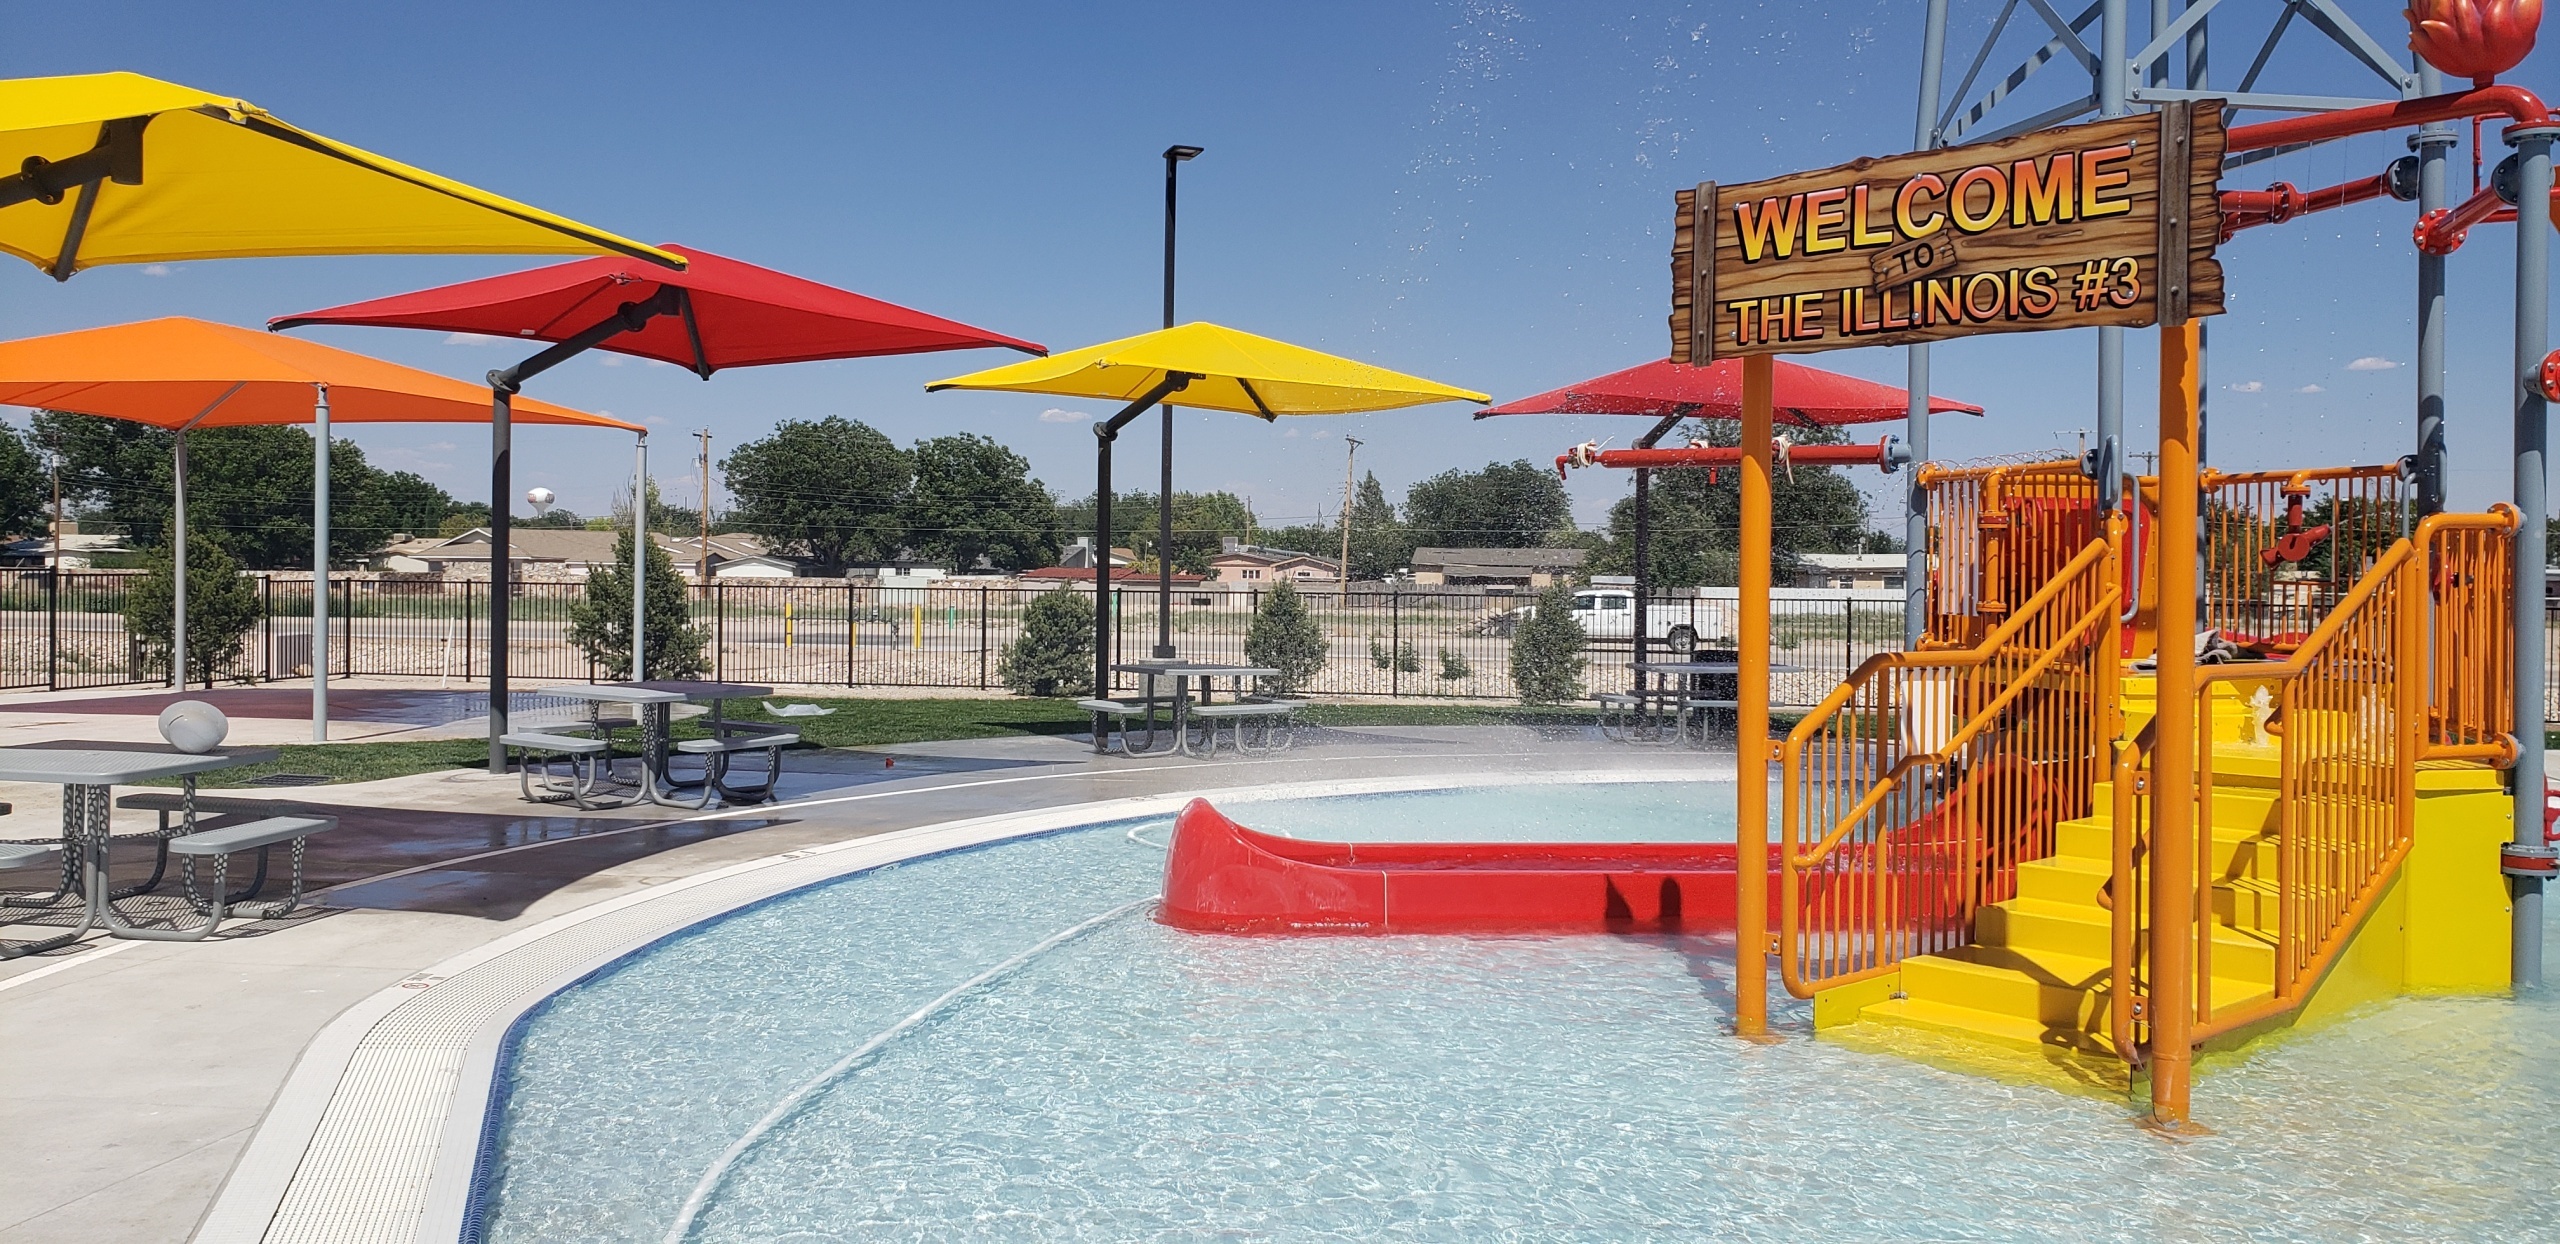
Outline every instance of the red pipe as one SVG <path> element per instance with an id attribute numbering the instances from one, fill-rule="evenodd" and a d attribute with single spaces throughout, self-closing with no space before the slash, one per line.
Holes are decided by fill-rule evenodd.
<path id="1" fill-rule="evenodd" d="M 2490 221 L 2503 210 L 2511 221 L 2514 216 L 2492 188 L 2483 188 L 2453 208 L 2437 209 L 2423 214 L 2413 231 L 2413 240 L 2423 253 L 2440 256 L 2450 255 L 2462 245 L 2470 227 Z"/>
<path id="2" fill-rule="evenodd" d="M 1585 445 L 1557 456 L 1555 464 L 1561 478 L 1571 467 L 1587 465 L 1623 468 L 1733 467 L 1742 461 L 1742 449 L 1732 446 L 1692 446 L 1683 448 L 1605 449 Z M 1873 444 L 1799 445 L 1785 448 L 1781 456 L 1785 463 L 1810 466 L 1874 466 L 1889 469 L 1899 465 L 1898 444 L 1889 436 Z"/>
<path id="3" fill-rule="evenodd" d="M 2457 93 L 2281 119 L 2233 128 L 2228 133 L 2227 151 L 2233 153 L 2312 142 L 2477 116 L 2504 115 L 2520 126 L 2550 123 L 2551 111 L 2533 92 L 2516 85 L 2498 84 Z"/>
<path id="4" fill-rule="evenodd" d="M 2263 191 L 2223 191 L 2219 196 L 2222 218 L 2222 240 L 2228 241 L 2239 230 L 2261 225 L 2281 223 L 2299 216 L 2370 200 L 2390 193 L 2390 176 L 2388 172 L 2304 193 L 2290 183 L 2278 183 Z"/>

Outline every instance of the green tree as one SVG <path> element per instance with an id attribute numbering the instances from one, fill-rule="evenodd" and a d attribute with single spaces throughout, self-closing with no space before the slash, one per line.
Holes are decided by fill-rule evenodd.
<path id="1" fill-rule="evenodd" d="M 217 669 L 232 660 L 261 618 L 260 598 L 250 579 L 218 542 L 199 535 L 189 541 L 187 576 L 187 675 L 210 689 Z M 174 642 L 174 557 L 165 546 L 151 551 L 144 575 L 134 582 L 127 594 L 123 611 L 128 634 L 141 642 L 146 667 L 165 674 Z"/>
<path id="2" fill-rule="evenodd" d="M 286 425 L 200 429 L 188 434 L 190 526 L 221 541 L 228 552 L 252 569 L 310 568 L 313 441 L 307 430 Z M 166 544 L 173 513 L 173 433 L 146 425 L 54 411 L 37 411 L 33 423 L 37 439 L 62 455 L 65 500 L 83 518 L 121 524 L 138 547 Z M 440 489 L 409 473 L 384 473 L 371 466 L 359 446 L 333 437 L 330 460 L 332 566 L 351 565 L 386 544 L 395 532 L 436 530 L 453 503 Z"/>
<path id="3" fill-rule="evenodd" d="M 1088 695 L 1092 686 L 1094 651 L 1094 607 L 1086 593 L 1063 588 L 1039 594 L 1023 609 L 1022 632 L 1006 649 L 999 667 L 999 678 L 1006 687 L 1017 694 L 1043 697 Z"/>
<path id="4" fill-rule="evenodd" d="M 1046 487 L 1031 477 L 1027 460 L 994 440 L 970 433 L 919 441 L 913 448 L 914 478 L 904 518 L 907 542 L 922 553 L 955 569 L 968 569 L 983 555 L 999 570 L 1013 572 L 1053 564 L 1060 542 L 1058 506 Z"/>
<path id="5" fill-rule="evenodd" d="M 12 429 L 0 425 L 0 535 L 26 535 L 44 532 L 49 521 L 50 485 L 44 465 L 25 439 Z"/>
<path id="6" fill-rule="evenodd" d="M 1512 637 L 1510 660 L 1515 690 L 1526 705 L 1555 705 L 1579 699 L 1588 636 L 1572 615 L 1573 587 L 1561 580 L 1540 592 L 1533 615 L 1521 623 Z"/>
<path id="7" fill-rule="evenodd" d="M 1257 526 L 1242 499 L 1229 492 L 1174 493 L 1174 565 L 1178 570 L 1202 574 L 1221 549 L 1223 537 L 1251 538 Z M 1131 549 L 1149 568 L 1155 564 L 1160 522 L 1155 493 L 1114 493 L 1112 546 Z M 1080 535 L 1094 532 L 1093 498 L 1089 496 L 1058 506 L 1060 524 L 1065 534 Z"/>
<path id="8" fill-rule="evenodd" d="M 1651 493 L 1649 579 L 1658 585 L 1732 586 L 1739 582 L 1739 476 L 1735 469 L 1672 468 L 1653 471 Z M 1869 529 L 1865 498 L 1851 480 L 1834 468 L 1800 466 L 1778 472 L 1772 483 L 1772 574 L 1780 585 L 1794 581 L 1804 553 L 1852 553 L 1898 550 L 1898 541 Z M 1589 562 L 1593 573 L 1632 574 L 1636 511 L 1632 494 L 1612 507 L 1608 538 Z M 1692 424 L 1692 444 L 1738 445 L 1739 427 L 1729 420 Z M 1847 438 L 1835 428 L 1789 428 L 1788 433 L 1800 443 L 1839 444 Z"/>
<path id="9" fill-rule="evenodd" d="M 1365 475 L 1355 493 L 1350 515 L 1350 576 L 1354 581 L 1373 582 L 1386 579 L 1409 567 L 1416 544 L 1394 507 L 1387 500 L 1373 472 Z M 1334 555 L 1339 556 L 1339 544 L 1332 546 Z"/>
<path id="10" fill-rule="evenodd" d="M 1404 547 L 1476 547 L 1533 548 L 1555 543 L 1554 535 L 1573 530 L 1569 499 L 1553 471 L 1522 459 L 1506 464 L 1496 462 L 1477 472 L 1448 471 L 1413 485 L 1407 492 L 1403 518 L 1412 542 Z"/>
<path id="11" fill-rule="evenodd" d="M 618 535 L 613 566 L 593 569 L 586 580 L 584 596 L 572 604 L 570 640 L 613 679 L 630 677 L 632 591 L 629 570 L 633 553 L 632 530 L 626 523 Z M 646 675 L 653 679 L 696 678 L 709 669 L 704 650 L 708 634 L 691 624 L 686 588 L 666 550 L 652 539 L 648 545 L 645 607 Z"/>
<path id="12" fill-rule="evenodd" d="M 886 562 L 898 553 L 903 535 L 901 517 L 913 472 L 912 459 L 884 434 L 862 422 L 831 416 L 815 421 L 784 421 L 766 438 L 742 445 L 721 462 L 725 483 L 734 500 L 731 521 L 738 530 L 760 535 L 775 550 L 806 559 L 826 573 L 840 573 L 848 564 Z"/>
<path id="13" fill-rule="evenodd" d="M 1291 695 L 1308 685 L 1327 662 L 1327 644 L 1324 633 L 1293 586 L 1283 579 L 1263 594 L 1249 626 L 1244 648 L 1248 664 L 1269 667 L 1280 671 L 1266 681 L 1274 694 Z"/>

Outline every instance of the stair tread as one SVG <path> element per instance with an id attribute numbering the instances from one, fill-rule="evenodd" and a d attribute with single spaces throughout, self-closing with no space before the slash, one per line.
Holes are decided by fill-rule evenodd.
<path id="1" fill-rule="evenodd" d="M 1870 1005 L 1860 1012 L 1861 1019 L 1989 1038 L 2018 1046 L 2041 1049 L 2063 1044 L 2089 1052 L 2105 1052 L 2106 1043 L 2101 1037 L 2066 1027 L 1939 1002 L 1905 998 Z"/>
<path id="2" fill-rule="evenodd" d="M 2020 897 L 2003 900 L 1991 906 L 2004 909 L 2014 915 L 2085 925 L 2111 926 L 2111 912 L 2096 905 L 2094 898 L 2084 903 Z M 2271 945 L 2273 936 L 2250 930 L 2237 929 L 2217 921 L 2214 930 L 2217 943 L 2264 948 Z"/>

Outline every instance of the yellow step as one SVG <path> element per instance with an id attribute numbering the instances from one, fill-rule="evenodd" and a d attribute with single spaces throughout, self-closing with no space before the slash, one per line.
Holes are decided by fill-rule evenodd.
<path id="1" fill-rule="evenodd" d="M 2214 836 L 2214 857 L 2210 866 L 2217 875 L 2273 875 L 2276 867 L 2276 848 L 2279 841 L 2271 832 L 2217 826 Z M 2110 865 L 2113 858 L 2113 828 L 2102 819 L 2080 818 L 2057 824 L 2054 857 Z"/>
<path id="2" fill-rule="evenodd" d="M 1902 989 L 1909 999 L 2034 1021 L 2049 1028 L 2090 1031 L 2103 1022 L 2109 967 L 2105 960 L 2050 953 L 2026 953 L 1969 945 L 1940 954 L 1905 960 L 1902 966 Z"/>
<path id="3" fill-rule="evenodd" d="M 2068 904 L 2095 904 L 2097 894 L 2113 872 L 2107 859 L 2072 855 L 2057 855 L 2021 864 L 2018 869 L 2018 897 Z"/>
<path id="4" fill-rule="evenodd" d="M 2087 1054 L 2110 1054 L 2102 1038 L 2061 1028 L 2052 1028 L 2032 1020 L 1944 1004 L 1906 998 L 1867 1006 L 1860 1014 L 1861 1021 L 1917 1029 L 2031 1050 L 2070 1049 Z"/>
<path id="5" fill-rule="evenodd" d="M 1977 914 L 1974 940 L 1979 945 L 2031 952 L 2046 951 L 2102 960 L 2110 957 L 2111 929 L 2108 913 L 2094 904 L 2066 904 L 2030 899 L 2012 899 L 1985 907 Z M 2214 933 L 2215 970 L 2241 980 L 2274 980 L 2274 949 L 2270 939 L 2217 924 Z"/>

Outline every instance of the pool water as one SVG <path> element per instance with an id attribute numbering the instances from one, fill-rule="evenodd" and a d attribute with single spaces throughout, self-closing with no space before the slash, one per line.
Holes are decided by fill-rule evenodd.
<path id="1" fill-rule="evenodd" d="M 1784 1042 L 1762 1047 L 1733 1039 L 1729 939 L 1679 936 L 1246 938 L 1185 934 L 1153 923 L 1139 906 L 963 994 L 815 1090 L 712 1181 L 684 1238 L 695 1240 L 1519 1238 L 2256 1239 L 2557 1238 L 2547 1190 L 2560 1186 L 2560 1112 L 2545 1071 L 2560 1052 L 2560 1003 L 2415 998 L 2279 1043 L 2199 1083 L 2194 1110 L 2219 1136 L 2173 1145 L 2137 1130 L 2123 1104 L 1959 1075 L 1810 1038 L 1800 1003 L 1776 1008 Z M 781 1100 L 945 992 L 1071 926 L 1156 892 L 1167 824 L 1158 819 L 1054 834 L 858 874 L 697 927 L 549 1000 L 518 1028 L 504 1076 L 483 1203 L 491 1241 L 660 1240 L 715 1162 Z M 1470 822 L 1474 837 L 1554 838 L 1560 809 L 1584 832 L 1661 839 L 1662 818 L 1729 800 L 1730 784 L 1616 783 L 1232 806 L 1247 825 L 1382 840 Z"/>

